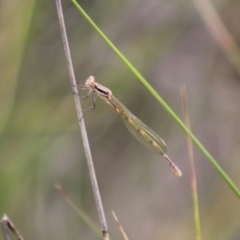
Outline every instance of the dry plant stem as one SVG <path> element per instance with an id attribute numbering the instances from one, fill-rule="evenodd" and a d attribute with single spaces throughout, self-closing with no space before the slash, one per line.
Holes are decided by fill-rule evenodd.
<path id="1" fill-rule="evenodd" d="M 124 230 L 116 215 L 114 211 L 112 211 L 113 216 L 118 225 L 119 228 L 124 238 L 124 240 L 129 240 L 129 239 Z"/>
<path id="2" fill-rule="evenodd" d="M 203 20 L 209 31 L 212 35 L 214 39 L 220 47 L 225 53 L 230 62 L 238 73 L 240 76 L 240 49 L 238 46 L 236 41 L 224 25 L 222 21 L 212 3 L 210 0 L 192 0 L 192 1 Z"/>
<path id="3" fill-rule="evenodd" d="M 16 236 L 18 240 L 24 240 L 20 233 L 15 227 L 13 223 L 11 221 L 5 213 L 2 219 L 1 218 L 1 223 L 3 231 L 3 233 L 5 240 L 11 240 L 10 233 L 11 232 Z"/>
<path id="4" fill-rule="evenodd" d="M 64 189 L 60 184 L 56 184 L 55 187 L 68 203 L 75 211 L 79 216 L 91 229 L 96 235 L 97 237 L 101 238 L 101 231 L 99 230 L 99 226 L 93 222 L 91 218 L 81 209 L 78 207 L 70 196 Z"/>
<path id="5" fill-rule="evenodd" d="M 59 19 L 60 27 L 63 43 L 65 53 L 67 62 L 68 70 L 69 72 L 72 89 L 72 91 L 77 94 L 73 94 L 78 119 L 83 141 L 84 148 L 90 176 L 92 186 L 96 205 L 99 218 L 101 226 L 101 230 L 103 235 L 103 238 L 107 240 L 109 239 L 108 230 L 105 216 L 101 199 L 95 172 L 93 163 L 89 144 L 84 120 L 82 117 L 83 116 L 80 101 L 79 99 L 77 86 L 74 73 L 68 41 L 65 26 L 63 14 L 60 0 L 55 0 L 56 2 L 57 10 Z"/>
<path id="6" fill-rule="evenodd" d="M 195 224 L 196 238 L 196 240 L 201 240 L 201 231 L 200 218 L 199 209 L 198 198 L 197 185 L 196 172 L 194 160 L 193 144 L 191 139 L 188 135 L 187 140 L 187 142 L 189 158 L 191 170 L 191 181 L 190 179 L 192 192 L 193 202 L 193 207 Z M 184 86 L 181 90 L 182 100 L 183 104 L 183 108 L 186 125 L 191 132 L 191 127 L 190 120 L 188 106 L 187 101 L 188 103 L 187 96 L 186 87 Z"/>

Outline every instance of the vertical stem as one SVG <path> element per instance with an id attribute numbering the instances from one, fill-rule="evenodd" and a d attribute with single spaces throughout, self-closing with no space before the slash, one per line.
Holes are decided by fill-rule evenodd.
<path id="1" fill-rule="evenodd" d="M 199 210 L 198 195 L 197 186 L 196 171 L 195 167 L 194 158 L 193 145 L 192 140 L 188 134 L 187 138 L 187 142 L 189 158 L 191 170 L 191 177 L 190 182 L 191 180 L 191 186 L 193 202 L 193 207 L 195 226 L 195 230 L 196 240 L 201 240 L 201 230 L 200 217 Z M 182 96 L 183 108 L 185 120 L 186 125 L 191 132 L 191 127 L 189 113 L 187 101 L 187 94 L 185 86 L 181 89 L 182 91 Z"/>
<path id="2" fill-rule="evenodd" d="M 86 131 L 84 119 L 82 118 L 83 114 L 82 115 L 82 110 L 78 94 L 78 91 L 76 82 L 71 57 L 66 31 L 63 14 L 60 0 L 56 0 L 56 3 L 59 20 L 61 33 L 62 37 L 65 54 L 70 78 L 72 89 L 72 91 L 77 94 L 74 94 L 74 99 L 77 115 L 79 121 L 79 125 L 81 132 L 86 158 L 90 176 L 92 187 L 96 205 L 99 218 L 101 226 L 102 236 L 103 234 L 104 239 L 108 240 L 109 238 L 107 225 L 100 194 L 97 181 L 93 163 L 92 158 L 91 152 Z"/>

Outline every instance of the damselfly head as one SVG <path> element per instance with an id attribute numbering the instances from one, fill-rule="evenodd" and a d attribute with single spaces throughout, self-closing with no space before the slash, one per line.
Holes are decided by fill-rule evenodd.
<path id="1" fill-rule="evenodd" d="M 90 76 L 90 78 L 89 76 L 85 83 L 86 86 L 90 88 L 95 88 L 96 82 L 94 76 Z"/>

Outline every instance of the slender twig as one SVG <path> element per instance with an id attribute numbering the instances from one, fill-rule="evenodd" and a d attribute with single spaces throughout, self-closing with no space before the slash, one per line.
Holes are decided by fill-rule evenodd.
<path id="1" fill-rule="evenodd" d="M 12 222 L 6 214 L 5 213 L 1 220 L 2 230 L 3 228 L 3 233 L 5 240 L 11 240 L 10 233 L 11 232 L 16 236 L 18 240 L 24 240 L 20 233 L 16 228 Z"/>
<path id="2" fill-rule="evenodd" d="M 55 187 L 68 203 L 76 212 L 80 217 L 92 230 L 98 237 L 101 237 L 101 232 L 99 228 L 95 222 L 88 216 L 86 212 L 85 212 L 77 206 L 73 199 L 70 196 L 60 184 L 56 184 Z"/>
<path id="3" fill-rule="evenodd" d="M 87 162 L 92 186 L 96 205 L 99 218 L 101 226 L 101 228 L 104 239 L 109 239 L 107 224 L 104 212 L 101 198 L 99 190 L 95 172 L 93 163 L 89 144 L 84 120 L 82 117 L 83 116 L 80 101 L 79 99 L 77 86 L 74 73 L 68 41 L 66 31 L 63 14 L 60 0 L 56 0 L 57 10 L 59 19 L 60 27 L 66 59 L 72 88 L 74 99 L 76 110 L 82 137 Z"/>
<path id="4" fill-rule="evenodd" d="M 129 239 L 121 224 L 116 215 L 114 211 L 112 211 L 113 216 L 116 222 L 117 223 L 120 230 L 124 238 L 124 240 L 129 240 Z"/>
<path id="5" fill-rule="evenodd" d="M 190 178 L 192 194 L 193 202 L 193 208 L 195 224 L 195 230 L 196 240 L 201 240 L 201 231 L 200 218 L 199 209 L 198 196 L 197 185 L 196 172 L 194 160 L 193 144 L 191 139 L 188 135 L 187 138 L 187 142 L 189 158 L 190 165 L 191 171 L 191 180 Z M 191 127 L 190 120 L 188 106 L 186 87 L 184 86 L 181 90 L 183 109 L 185 120 L 186 125 L 191 131 Z"/>

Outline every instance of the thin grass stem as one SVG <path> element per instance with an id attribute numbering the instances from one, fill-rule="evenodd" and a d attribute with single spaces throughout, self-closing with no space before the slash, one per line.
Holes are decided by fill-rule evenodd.
<path id="1" fill-rule="evenodd" d="M 85 212 L 77 206 L 73 200 L 60 184 L 56 184 L 55 187 L 64 198 L 67 202 L 77 213 L 80 217 L 92 230 L 96 235 L 96 236 L 101 237 L 101 232 L 100 234 L 99 228 L 95 222 L 88 216 L 86 212 Z"/>
<path id="2" fill-rule="evenodd" d="M 129 240 L 129 239 L 126 233 L 121 224 L 116 215 L 114 211 L 112 211 L 113 216 L 116 222 L 117 223 L 120 230 L 123 236 L 124 240 Z"/>
<path id="3" fill-rule="evenodd" d="M 187 135 L 187 143 L 189 159 L 190 166 L 190 170 L 191 180 L 190 178 L 192 194 L 193 202 L 193 209 L 195 225 L 195 230 L 196 240 L 201 240 L 201 227 L 200 220 L 199 207 L 198 198 L 197 181 L 195 164 L 193 146 L 191 138 Z M 184 86 L 181 90 L 182 101 L 183 105 L 183 111 L 185 119 L 185 122 L 188 128 L 191 129 L 190 118 L 189 113 L 187 96 L 186 87 Z"/>
<path id="4" fill-rule="evenodd" d="M 204 23 L 217 44 L 223 51 L 231 64 L 235 69 L 240 76 L 240 49 L 237 43 L 237 42 L 228 30 L 221 19 L 219 15 L 212 2 L 208 0 L 192 0 L 193 3 Z"/>
<path id="5" fill-rule="evenodd" d="M 70 78 L 72 88 L 72 92 L 77 94 L 73 94 L 79 125 L 81 132 L 87 163 L 93 191 L 94 196 L 97 210 L 100 222 L 102 234 L 104 239 L 108 240 L 109 236 L 108 231 L 106 219 L 104 211 L 100 194 L 96 176 L 93 162 L 90 148 L 86 130 L 85 125 L 84 119 L 82 117 L 83 115 L 80 100 L 78 94 L 77 84 L 74 73 L 68 41 L 66 31 L 63 14 L 62 9 L 61 2 L 60 0 L 56 0 L 56 3 L 59 20 L 61 33 L 62 37 L 65 54 Z"/>

